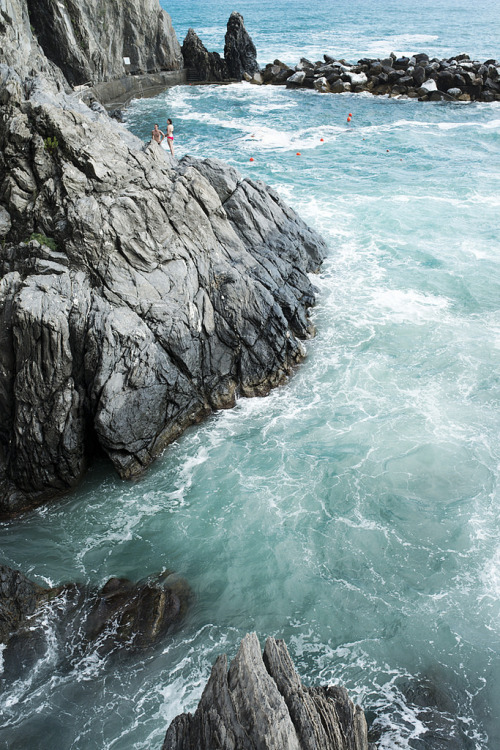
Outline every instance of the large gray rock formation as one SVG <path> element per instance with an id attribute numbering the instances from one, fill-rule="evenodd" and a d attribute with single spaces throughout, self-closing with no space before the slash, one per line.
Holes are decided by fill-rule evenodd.
<path id="1" fill-rule="evenodd" d="M 254 73 L 259 71 L 256 56 L 256 49 L 245 27 L 243 18 L 239 13 L 233 12 L 228 20 L 225 38 L 224 59 L 216 52 L 209 52 L 193 29 L 189 29 L 182 47 L 182 52 L 184 63 L 190 74 L 190 80 L 219 82 L 224 81 L 240 81 L 247 77 L 251 79 Z"/>
<path id="2" fill-rule="evenodd" d="M 20 63 L 17 69 L 0 67 L 0 225 L 3 235 L 0 250 L 0 514 L 12 515 L 76 485 L 94 451 L 105 451 L 122 477 L 136 477 L 173 439 L 212 410 L 233 405 L 237 394 L 257 395 L 282 382 L 304 353 L 300 340 L 311 334 L 306 310 L 314 301 L 314 290 L 307 273 L 318 270 L 326 246 L 268 186 L 245 178 L 216 160 L 173 162 L 157 144 L 145 145 L 103 113 L 91 111 L 74 97 L 63 94 L 58 77 L 30 79 Z"/>
<path id="3" fill-rule="evenodd" d="M 176 717 L 167 731 L 162 750 L 279 750 L 368 750 L 366 721 L 362 709 L 352 703 L 345 689 L 338 687 L 318 687 L 310 688 L 303 686 L 290 658 L 284 641 L 268 637 L 263 657 L 257 637 L 254 633 L 245 636 L 238 652 L 228 669 L 226 656 L 222 655 L 217 659 L 195 714 L 183 714 Z"/>
<path id="4" fill-rule="evenodd" d="M 251 76 L 259 70 L 256 57 L 256 49 L 254 44 L 244 26 L 244 19 L 238 12 L 232 12 L 227 24 L 227 30 L 225 38 L 224 57 L 227 65 L 229 76 L 238 80 L 242 80 L 245 73 Z"/>
<path id="5" fill-rule="evenodd" d="M 190 28 L 184 40 L 182 47 L 182 54 L 185 66 L 190 72 L 192 78 L 198 81 L 211 81 L 216 82 L 229 80 L 229 75 L 226 62 L 217 52 L 209 52 L 200 39 L 194 30 Z"/>
<path id="6" fill-rule="evenodd" d="M 71 84 L 95 83 L 123 76 L 127 73 L 155 72 L 159 70 L 179 70 L 182 66 L 182 58 L 179 45 L 168 14 L 160 8 L 158 0 L 135 0 L 131 3 L 120 0 L 67 0 L 28 0 L 29 19 L 31 27 L 47 57 L 59 67 Z M 128 58 L 130 62 L 126 64 L 123 58 Z"/>

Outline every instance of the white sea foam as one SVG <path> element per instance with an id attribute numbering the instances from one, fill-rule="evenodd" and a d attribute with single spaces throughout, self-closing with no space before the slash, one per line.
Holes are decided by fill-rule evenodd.
<path id="1" fill-rule="evenodd" d="M 394 290 L 377 290 L 372 293 L 372 302 L 374 306 L 385 310 L 388 315 L 400 322 L 411 320 L 413 322 L 422 324 L 431 320 L 435 320 L 449 305 L 449 301 L 445 297 L 424 294 L 415 290 Z"/>

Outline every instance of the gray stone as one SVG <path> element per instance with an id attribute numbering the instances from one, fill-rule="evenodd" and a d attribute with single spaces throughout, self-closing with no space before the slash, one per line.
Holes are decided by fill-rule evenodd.
<path id="1" fill-rule="evenodd" d="M 315 80 L 314 84 L 314 88 L 321 93 L 327 93 L 330 91 L 330 87 L 328 82 L 326 78 L 324 76 Z"/>
<path id="2" fill-rule="evenodd" d="M 435 80 L 431 79 L 423 82 L 418 91 L 419 95 L 424 95 L 437 90 L 437 85 Z"/>
<path id="3" fill-rule="evenodd" d="M 226 655 L 217 659 L 195 714 L 183 714 L 176 717 L 168 728 L 162 750 L 212 750 L 216 747 L 220 750 L 253 750 L 257 748 L 264 750 L 368 750 L 366 721 L 361 707 L 354 705 L 343 688 L 337 687 L 306 688 L 301 683 L 283 641 L 268 637 L 263 658 L 257 636 L 253 633 L 245 636 L 228 672 Z"/>
<path id="4" fill-rule="evenodd" d="M 198 36 L 194 30 L 190 28 L 184 40 L 182 47 L 182 53 L 185 66 L 189 69 L 191 77 L 199 81 L 221 81 L 228 80 L 229 74 L 226 62 L 217 52 L 208 52 Z"/>
<path id="5" fill-rule="evenodd" d="M 252 75 L 258 72 L 259 68 L 256 57 L 256 49 L 254 44 L 244 26 L 244 19 L 238 12 L 232 12 L 227 24 L 227 29 L 225 38 L 224 57 L 227 66 L 229 77 L 238 80 L 242 80 L 244 73 Z"/>
<path id="6" fill-rule="evenodd" d="M 0 236 L 4 236 L 8 234 L 11 228 L 12 224 L 9 213 L 4 207 L 0 205 Z"/>
<path id="7" fill-rule="evenodd" d="M 302 85 L 306 77 L 305 71 L 299 70 L 287 79 L 287 86 L 298 86 Z"/>
<path id="8" fill-rule="evenodd" d="M 137 476 L 187 427 L 215 409 L 234 405 L 236 394 L 261 395 L 282 382 L 305 353 L 300 340 L 314 333 L 306 312 L 315 299 L 308 273 L 317 270 L 325 253 L 324 243 L 265 185 L 244 178 L 218 161 L 172 160 L 154 143 L 147 148 L 114 120 L 39 82 L 24 102 L 15 88 L 3 109 L 0 130 L 1 207 L 12 223 L 0 252 L 0 314 L 3 339 L 0 374 L 0 513 L 11 516 L 71 488 L 79 481 L 98 442 L 123 478 Z M 41 241 L 23 243 L 32 235 Z"/>
<path id="9" fill-rule="evenodd" d="M 63 3 L 56 0 L 28 0 L 29 20 L 48 59 L 57 64 L 71 84 L 94 83 L 120 77 L 128 73 L 142 73 L 163 70 L 178 70 L 183 66 L 180 48 L 168 14 L 161 8 L 156 0 L 138 0 L 132 3 L 119 0 L 108 0 L 104 3 L 97 0 L 67 0 Z"/>

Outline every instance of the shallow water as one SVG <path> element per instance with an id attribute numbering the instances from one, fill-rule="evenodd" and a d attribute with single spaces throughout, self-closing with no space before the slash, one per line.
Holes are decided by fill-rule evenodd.
<path id="1" fill-rule="evenodd" d="M 0 747 L 141 749 L 159 747 L 167 725 L 177 713 L 195 708 L 215 657 L 224 650 L 232 657 L 244 632 L 283 637 L 306 684 L 341 682 L 364 707 L 383 748 L 495 750 L 500 744 L 500 612 L 499 408 L 500 404 L 500 105 L 429 103 L 354 95 L 337 96 L 245 85 L 173 88 L 155 99 L 135 102 L 128 109 L 129 127 L 146 140 L 155 120 L 174 119 L 177 154 L 222 158 L 248 176 L 270 183 L 326 238 L 331 251 L 318 278 L 318 304 L 312 314 L 319 334 L 307 344 L 308 357 L 288 383 L 263 399 L 240 400 L 235 409 L 219 413 L 175 443 L 139 483 L 121 483 L 104 463 L 95 466 L 73 497 L 0 528 L 2 560 L 44 584 L 72 580 L 101 585 L 113 574 L 138 579 L 169 567 L 187 578 L 196 596 L 183 628 L 152 653 L 116 663 L 92 652 L 59 654 L 50 612 L 47 617 L 48 652 L 32 674 L 2 692 Z M 453 46 L 482 58 L 492 55 L 487 3 L 479 4 L 469 24 L 462 24 L 463 3 L 453 16 L 420 4 L 418 16 L 405 4 L 388 4 L 376 25 L 362 24 L 370 5 L 355 3 L 329 17 L 339 35 L 337 51 L 315 34 L 328 9 L 321 3 L 302 45 L 358 59 L 384 31 L 392 49 L 397 34 L 437 36 L 395 51 L 442 51 Z M 242 11 L 263 63 L 277 55 L 280 40 L 294 62 L 300 55 L 294 30 L 272 37 L 272 16 L 256 26 L 257 3 L 247 3 Z M 222 28 L 232 7 L 194 2 L 170 6 L 180 38 L 184 16 L 197 29 Z"/>

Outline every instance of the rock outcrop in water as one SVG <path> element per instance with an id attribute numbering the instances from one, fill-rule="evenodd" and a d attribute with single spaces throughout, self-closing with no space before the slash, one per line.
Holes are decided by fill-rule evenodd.
<path id="1" fill-rule="evenodd" d="M 99 590 L 72 583 L 46 589 L 31 581 L 19 571 L 0 564 L 0 645 L 4 646 L 2 657 L 4 665 L 3 678 L 17 678 L 26 669 L 31 668 L 47 649 L 47 620 L 51 621 L 51 626 L 62 652 L 71 651 L 77 646 L 81 649 L 97 649 L 101 655 L 117 652 L 143 651 L 156 645 L 182 621 L 191 598 L 191 593 L 186 581 L 168 571 L 135 583 L 125 578 L 112 578 Z M 50 603 L 51 613 L 43 607 Z"/>
<path id="2" fill-rule="evenodd" d="M 228 68 L 229 76 L 238 80 L 242 80 L 245 74 L 252 75 L 260 69 L 257 63 L 255 46 L 244 26 L 244 19 L 239 13 L 233 12 L 230 17 L 227 24 L 227 30 L 225 38 L 224 57 Z"/>
<path id="3" fill-rule="evenodd" d="M 219 82 L 226 81 L 230 78 L 225 60 L 216 52 L 209 52 L 203 44 L 201 40 L 194 30 L 190 28 L 184 40 L 182 47 L 182 54 L 186 67 L 190 72 L 190 78 L 199 82 Z"/>
<path id="4" fill-rule="evenodd" d="M 394 53 L 385 59 L 363 59 L 353 64 L 324 55 L 324 61 L 312 62 L 304 58 L 292 69 L 278 60 L 267 65 L 262 71 L 262 83 L 285 84 L 290 88 L 313 88 L 322 93 L 367 92 L 377 95 L 404 96 L 422 101 L 500 101 L 500 62 L 491 59 L 484 62 L 472 61 L 465 53 L 446 60 L 430 59 L 427 54 L 422 53 L 407 57 L 397 57 Z"/>
<path id="5" fill-rule="evenodd" d="M 178 715 L 168 728 L 162 750 L 254 750 L 261 748 L 268 750 L 368 750 L 367 728 L 363 710 L 351 702 L 345 689 L 338 687 L 303 687 L 283 641 L 268 637 L 263 655 L 256 634 L 248 634 L 242 641 L 238 652 L 228 669 L 227 658 L 224 654 L 217 659 L 195 714 Z"/>
<path id="6" fill-rule="evenodd" d="M 0 515 L 14 515 L 76 485 L 95 451 L 106 452 L 121 477 L 134 478 L 186 428 L 216 409 L 232 406 L 237 395 L 261 395 L 282 382 L 305 353 L 300 340 L 312 334 L 306 311 L 314 302 L 314 289 L 307 273 L 317 270 L 326 251 L 323 241 L 267 186 L 243 177 L 217 160 L 173 162 L 155 143 L 146 146 L 100 110 L 92 111 L 73 95 L 66 95 L 63 75 L 48 62 L 25 25 L 30 23 L 25 0 L 9 0 L 21 25 L 9 39 L 5 59 L 11 64 L 0 67 L 0 234 Z M 24 59 L 17 64 L 14 46 L 21 39 L 30 45 L 30 61 L 44 61 L 44 75 L 31 75 Z"/>
<path id="7" fill-rule="evenodd" d="M 185 67 L 189 69 L 189 79 L 201 82 L 220 82 L 232 80 L 239 81 L 246 77 L 250 78 L 259 71 L 256 55 L 256 49 L 244 25 L 244 19 L 239 13 L 233 12 L 228 20 L 225 38 L 224 59 L 216 52 L 208 52 L 194 30 L 189 29 L 182 47 L 182 53 Z"/>

